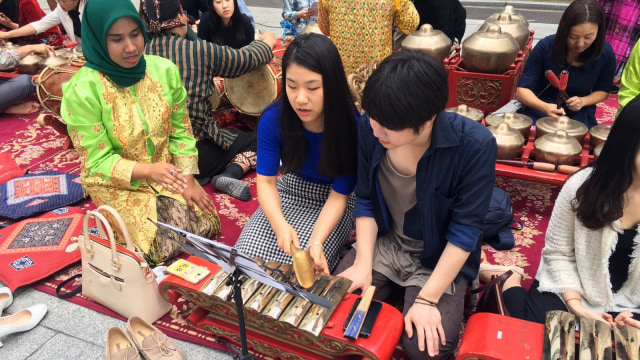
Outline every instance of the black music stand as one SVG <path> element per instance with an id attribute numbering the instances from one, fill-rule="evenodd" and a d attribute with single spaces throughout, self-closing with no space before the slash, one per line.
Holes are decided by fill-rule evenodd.
<path id="1" fill-rule="evenodd" d="M 251 360 L 256 359 L 248 351 L 245 322 L 244 318 L 242 293 L 241 288 L 242 282 L 240 276 L 244 275 L 260 282 L 304 299 L 310 302 L 330 309 L 332 305 L 329 300 L 295 287 L 290 284 L 276 280 L 264 270 L 262 266 L 250 257 L 225 244 L 208 239 L 164 223 L 147 219 L 157 226 L 171 230 L 186 238 L 192 245 L 177 243 L 186 251 L 205 260 L 214 262 L 227 272 L 232 274 L 231 278 L 227 281 L 227 285 L 233 285 L 233 290 L 229 297 L 233 296 L 238 315 L 239 329 L 241 344 L 241 352 L 233 358 L 240 360 Z"/>

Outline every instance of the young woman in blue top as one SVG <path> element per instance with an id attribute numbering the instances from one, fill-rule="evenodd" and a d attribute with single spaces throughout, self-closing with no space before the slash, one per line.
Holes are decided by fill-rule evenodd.
<path id="1" fill-rule="evenodd" d="M 535 122 L 538 118 L 565 115 L 590 127 L 597 125 L 595 114 L 596 104 L 606 99 L 612 86 L 616 63 L 615 55 L 611 47 L 605 40 L 606 29 L 603 10 L 597 0 L 576 0 L 569 5 L 561 17 L 556 34 L 542 39 L 535 47 L 528 58 L 515 95 L 527 107 L 520 112 L 531 117 Z M 545 70 L 552 70 L 557 77 L 564 69 L 569 72 L 567 90 L 568 96 L 561 109 L 557 109 L 557 101 L 558 89 L 551 85 L 545 76 Z"/>
<path id="2" fill-rule="evenodd" d="M 337 265 L 339 249 L 348 238 L 353 226 L 353 210 L 355 198 L 351 195 L 356 185 L 357 157 L 357 116 L 347 84 L 340 56 L 335 46 L 327 37 L 317 34 L 306 34 L 298 37 L 289 45 L 283 57 L 282 76 L 284 96 L 264 110 L 258 125 L 257 189 L 260 206 L 247 223 L 236 245 L 238 249 L 247 254 L 282 263 L 291 263 L 291 242 L 298 248 L 308 248 L 317 271 L 329 272 Z M 282 175 L 278 181 L 278 170 Z"/>
<path id="3" fill-rule="evenodd" d="M 210 0 L 208 3 L 208 12 L 202 15 L 197 34 L 201 39 L 224 46 L 229 46 L 238 49 L 250 44 L 255 38 L 253 26 L 250 19 L 239 11 L 237 0 Z"/>

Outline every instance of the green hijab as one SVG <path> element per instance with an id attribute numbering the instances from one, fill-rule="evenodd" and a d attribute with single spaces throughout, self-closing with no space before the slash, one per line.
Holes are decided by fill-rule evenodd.
<path id="1" fill-rule="evenodd" d="M 125 17 L 131 18 L 139 24 L 143 32 L 146 46 L 148 39 L 145 27 L 138 14 L 131 0 L 89 0 L 85 6 L 82 16 L 81 38 L 83 54 L 87 60 L 85 66 L 99 71 L 107 75 L 119 86 L 126 87 L 134 85 L 144 77 L 146 68 L 146 63 L 143 52 L 139 61 L 135 67 L 126 69 L 116 64 L 110 57 L 107 49 L 106 40 L 108 32 L 114 23 L 119 19 Z"/>

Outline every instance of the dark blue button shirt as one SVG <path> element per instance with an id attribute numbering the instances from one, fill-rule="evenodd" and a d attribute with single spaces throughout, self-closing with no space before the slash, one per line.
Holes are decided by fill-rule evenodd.
<path id="1" fill-rule="evenodd" d="M 497 147 L 495 139 L 491 133 L 481 125 L 456 113 L 442 112 L 435 118 L 432 130 L 431 144 L 419 162 L 416 175 L 416 189 L 417 205 L 405 214 L 404 234 L 412 238 L 424 240 L 424 248 L 420 257 L 421 262 L 426 268 L 434 269 L 447 243 L 451 243 L 471 253 L 460 273 L 469 279 L 476 279 L 479 266 L 483 226 L 495 180 L 495 166 Z M 359 121 L 358 178 L 356 189 L 357 198 L 354 213 L 355 217 L 374 217 L 378 226 L 378 237 L 387 234 L 391 228 L 391 218 L 382 193 L 378 176 L 381 162 L 387 151 L 373 134 L 368 115 Z"/>
<path id="2" fill-rule="evenodd" d="M 615 55 L 610 45 L 605 42 L 604 52 L 600 58 L 578 67 L 571 66 L 567 67 L 561 67 L 554 62 L 551 57 L 551 50 L 555 35 L 550 35 L 539 41 L 531 52 L 528 58 L 520 80 L 518 86 L 529 89 L 544 102 L 556 104 L 558 89 L 550 85 L 544 74 L 547 69 L 552 70 L 557 78 L 561 71 L 567 69 L 569 73 L 567 91 L 569 97 L 577 96 L 584 97 L 595 91 L 611 91 L 616 64 Z M 581 122 L 590 128 L 598 124 L 595 118 L 596 105 L 582 107 L 578 112 L 572 112 L 564 105 L 565 114 L 573 119 Z M 535 122 L 538 118 L 548 116 L 537 110 L 528 107 L 520 112 L 531 117 Z"/>

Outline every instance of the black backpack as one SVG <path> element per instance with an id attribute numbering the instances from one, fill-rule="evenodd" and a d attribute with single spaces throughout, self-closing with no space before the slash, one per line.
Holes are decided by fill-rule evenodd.
<path id="1" fill-rule="evenodd" d="M 483 241 L 487 243 L 497 250 L 508 250 L 514 247 L 515 240 L 511 229 L 522 230 L 522 223 L 518 222 L 519 226 L 513 227 L 513 208 L 509 197 L 505 191 L 497 187 L 494 187 L 489 206 L 485 219 L 483 235 Z"/>

